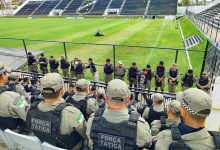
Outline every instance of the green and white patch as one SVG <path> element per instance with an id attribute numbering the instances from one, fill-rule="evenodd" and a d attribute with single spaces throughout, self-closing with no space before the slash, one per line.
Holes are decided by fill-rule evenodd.
<path id="1" fill-rule="evenodd" d="M 84 119 L 83 118 L 83 114 L 81 112 L 77 115 L 76 119 L 78 123 L 79 121 L 80 125 L 82 123 Z"/>
<path id="2" fill-rule="evenodd" d="M 23 96 L 19 97 L 15 102 L 15 105 L 21 108 L 23 108 L 25 106 L 26 102 L 25 98 Z"/>

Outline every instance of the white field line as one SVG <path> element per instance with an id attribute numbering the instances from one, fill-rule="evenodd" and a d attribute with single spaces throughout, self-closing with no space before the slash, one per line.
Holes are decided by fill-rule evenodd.
<path id="1" fill-rule="evenodd" d="M 188 63 L 190 69 L 193 69 L 191 63 L 189 55 L 188 50 L 185 46 L 184 44 L 184 48 L 185 50 L 186 56 Z M 178 22 L 181 34 L 183 41 L 184 43 L 185 38 L 183 34 L 182 28 L 180 23 L 178 19 Z"/>

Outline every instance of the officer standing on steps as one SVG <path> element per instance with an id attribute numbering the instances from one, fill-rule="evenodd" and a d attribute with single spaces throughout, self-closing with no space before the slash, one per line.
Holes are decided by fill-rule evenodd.
<path id="1" fill-rule="evenodd" d="M 48 73 L 48 62 L 47 57 L 46 59 L 43 53 L 41 53 L 41 57 L 39 59 L 38 64 L 40 65 L 40 69 L 42 72 L 42 74 L 44 74 Z"/>
<path id="2" fill-rule="evenodd" d="M 76 68 L 78 64 L 78 58 L 75 58 L 72 62 L 71 60 L 70 67 L 70 78 L 76 77 Z"/>
<path id="3" fill-rule="evenodd" d="M 208 75 L 207 72 L 203 72 L 201 76 L 196 80 L 196 86 L 197 88 L 202 90 L 207 93 L 208 93 L 210 88 L 211 82 L 209 78 L 208 79 Z"/>
<path id="4" fill-rule="evenodd" d="M 25 99 L 29 101 L 31 97 L 30 96 L 25 90 L 24 88 L 19 82 L 21 75 L 21 73 L 17 72 L 12 72 L 9 76 L 10 81 L 9 81 L 8 85 L 12 91 L 16 92 L 25 97 Z"/>
<path id="5" fill-rule="evenodd" d="M 137 81 L 139 73 L 139 71 L 137 67 L 135 62 L 134 61 L 128 71 L 128 75 L 129 87 L 133 87 L 133 84 L 136 89 L 137 87 Z"/>
<path id="6" fill-rule="evenodd" d="M 112 79 L 112 73 L 114 72 L 114 68 L 111 63 L 110 59 L 106 59 L 106 64 L 104 66 L 105 79 L 105 83 L 107 83 L 111 81 Z"/>
<path id="7" fill-rule="evenodd" d="M 18 126 L 22 126 L 24 121 L 26 120 L 26 114 L 29 108 L 29 104 L 26 101 L 24 97 L 19 94 L 9 90 L 8 86 L 6 84 L 8 81 L 8 74 L 10 71 L 10 69 L 5 66 L 4 65 L 1 61 L 0 63 L 0 127 L 2 130 L 7 129 L 14 130 L 18 128 Z"/>
<path id="8" fill-rule="evenodd" d="M 33 56 L 31 52 L 28 52 L 28 63 L 29 71 L 33 71 L 33 73 L 35 69 L 34 68 L 34 63 L 37 63 L 37 61 L 35 57 Z"/>
<path id="9" fill-rule="evenodd" d="M 69 69 L 70 65 L 67 59 L 63 56 L 61 56 L 60 64 L 60 68 L 62 69 L 63 76 L 65 77 L 69 77 Z"/>
<path id="10" fill-rule="evenodd" d="M 115 71 L 116 79 L 120 79 L 120 80 L 124 81 L 124 77 L 126 72 L 126 70 L 123 66 L 123 65 L 122 61 L 119 61 L 118 64 L 119 65 L 115 67 Z"/>
<path id="11" fill-rule="evenodd" d="M 52 56 L 50 56 L 49 64 L 50 66 L 50 72 L 52 73 L 57 72 L 55 73 L 59 73 L 58 69 L 59 65 L 59 62 Z"/>
<path id="12" fill-rule="evenodd" d="M 76 87 L 76 91 L 74 95 L 66 100 L 67 103 L 70 103 L 77 108 L 83 113 L 85 119 L 87 120 L 90 115 L 95 112 L 98 108 L 98 106 L 95 98 L 94 98 L 89 95 L 90 93 L 90 87 L 91 83 L 85 79 L 81 79 L 77 81 L 75 87 Z"/>
<path id="13" fill-rule="evenodd" d="M 95 65 L 92 58 L 90 58 L 88 59 L 89 65 L 85 68 L 89 68 L 91 73 L 92 73 L 94 83 L 95 82 L 99 82 L 99 75 Z"/>
<path id="14" fill-rule="evenodd" d="M 148 90 L 151 90 L 151 81 L 154 76 L 154 72 L 151 70 L 151 66 L 148 64 L 146 67 L 146 72 L 147 70 L 146 77 L 146 86 Z"/>
<path id="15" fill-rule="evenodd" d="M 79 81 L 79 79 L 84 79 L 85 77 L 85 73 L 84 75 L 85 69 L 85 68 L 84 64 L 83 64 L 81 59 L 78 59 L 78 63 L 75 70 L 76 72 L 76 77 Z"/>
<path id="16" fill-rule="evenodd" d="M 64 91 L 64 82 L 62 78 L 59 74 L 55 73 L 47 73 L 40 81 L 40 86 L 44 100 L 40 102 L 33 103 L 27 115 L 27 123 L 28 129 L 32 131 L 42 142 L 48 142 L 48 143 L 61 148 L 78 150 L 82 148 L 83 142 L 85 138 L 85 121 L 81 111 L 71 105 L 66 103 L 62 98 Z"/>
<path id="17" fill-rule="evenodd" d="M 185 90 L 190 88 L 194 86 L 193 85 L 196 80 L 193 75 L 193 70 L 191 69 L 190 68 L 186 74 L 182 76 L 182 91 L 186 91 Z"/>
<path id="18" fill-rule="evenodd" d="M 156 67 L 155 78 L 155 89 L 157 92 L 158 88 L 159 87 L 160 87 L 162 92 L 164 91 L 165 82 L 164 78 L 165 80 L 165 72 L 166 74 L 164 63 L 163 61 L 160 61 L 159 66 Z"/>
<path id="19" fill-rule="evenodd" d="M 167 129 L 170 129 L 172 124 L 174 124 L 178 125 L 180 122 L 180 112 L 181 104 L 180 102 L 176 100 L 171 100 L 173 101 L 168 101 L 166 104 L 166 111 L 168 118 L 166 119 L 165 117 L 161 117 L 160 120 L 156 120 L 151 123 L 151 130 L 152 136 L 155 136 L 160 132 Z"/>
<path id="20" fill-rule="evenodd" d="M 216 132 L 208 132 L 204 126 L 206 118 L 210 114 L 212 105 L 212 99 L 208 94 L 203 91 L 198 89 L 191 88 L 177 94 L 177 100 L 181 102 L 180 114 L 184 121 L 177 126 L 175 125 L 171 125 L 171 129 L 162 131 L 154 138 L 155 150 L 177 150 L 175 149 L 188 150 L 190 149 L 195 150 L 214 150 L 219 149 L 219 139 L 220 135 Z"/>
<path id="21" fill-rule="evenodd" d="M 127 106 L 130 102 L 130 92 L 128 87 L 125 82 L 118 79 L 116 79 L 109 82 L 107 89 L 106 96 L 107 107 L 98 109 L 93 115 L 91 115 L 87 123 L 87 129 L 86 134 L 89 140 L 89 147 L 93 147 L 95 149 L 107 149 L 136 150 L 149 146 L 151 142 L 152 138 L 150 132 L 149 125 L 145 122 L 143 118 L 140 117 L 138 113 L 132 112 L 130 115 L 128 112 Z"/>
<path id="22" fill-rule="evenodd" d="M 168 78 L 168 84 L 169 92 L 172 93 L 176 93 L 176 87 L 178 83 L 178 79 L 177 81 L 179 73 L 177 67 L 178 66 L 174 63 L 173 65 L 172 63 L 172 66 L 169 71 Z"/>

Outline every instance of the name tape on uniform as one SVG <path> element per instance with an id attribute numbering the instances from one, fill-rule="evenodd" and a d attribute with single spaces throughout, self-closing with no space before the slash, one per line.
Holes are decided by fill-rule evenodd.
<path id="1" fill-rule="evenodd" d="M 35 118 L 31 118 L 31 129 L 42 132 L 47 133 L 49 133 L 50 135 L 51 131 L 51 122 L 49 121 L 44 120 Z"/>
<path id="2" fill-rule="evenodd" d="M 125 139 L 124 137 L 120 137 L 106 134 L 100 133 L 98 135 L 98 145 L 101 147 L 105 147 L 111 149 L 124 150 L 124 143 Z"/>

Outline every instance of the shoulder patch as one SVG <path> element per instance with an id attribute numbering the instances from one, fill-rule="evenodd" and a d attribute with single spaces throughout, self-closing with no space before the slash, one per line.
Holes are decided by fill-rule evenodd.
<path id="1" fill-rule="evenodd" d="M 79 122 L 81 124 L 83 121 L 83 114 L 80 112 L 76 117 L 77 122 Z"/>
<path id="2" fill-rule="evenodd" d="M 25 98 L 23 96 L 19 96 L 15 101 L 14 104 L 19 107 L 22 108 L 25 106 L 26 102 Z"/>
<path id="3" fill-rule="evenodd" d="M 141 123 L 146 123 L 145 119 L 141 117 L 139 117 L 138 121 L 143 122 Z"/>

